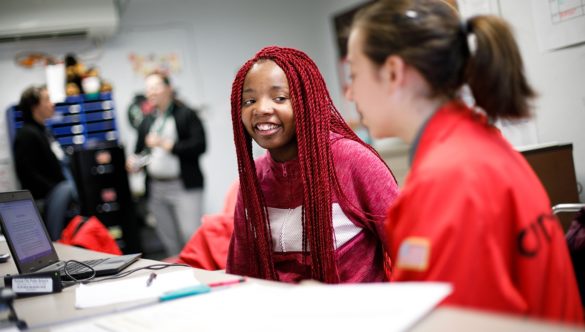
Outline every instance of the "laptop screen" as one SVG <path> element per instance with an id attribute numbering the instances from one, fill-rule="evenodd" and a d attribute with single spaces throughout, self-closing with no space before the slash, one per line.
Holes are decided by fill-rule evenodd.
<path id="1" fill-rule="evenodd" d="M 10 237 L 10 242 L 13 247 L 13 255 L 16 254 L 18 261 L 22 264 L 30 263 L 44 256 L 51 255 L 53 249 L 44 227 L 43 221 L 41 220 L 36 208 L 32 199 L 23 199 L 6 202 L 0 202 L 0 215 L 3 221 L 3 231 L 6 237 Z"/>

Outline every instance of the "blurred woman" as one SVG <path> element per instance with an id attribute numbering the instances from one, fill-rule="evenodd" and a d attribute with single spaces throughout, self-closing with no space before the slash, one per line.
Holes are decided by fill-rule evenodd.
<path id="1" fill-rule="evenodd" d="M 145 167 L 147 176 L 148 205 L 157 222 L 156 231 L 165 248 L 167 255 L 173 256 L 178 254 L 201 223 L 204 177 L 199 164 L 200 156 L 206 151 L 206 139 L 203 125 L 196 112 L 176 99 L 170 79 L 162 73 L 154 72 L 147 76 L 145 81 L 147 99 L 156 109 L 145 117 L 138 128 L 138 136 L 135 151 L 142 158 L 130 157 L 128 163 L 128 169 L 135 172 L 140 167 Z"/>

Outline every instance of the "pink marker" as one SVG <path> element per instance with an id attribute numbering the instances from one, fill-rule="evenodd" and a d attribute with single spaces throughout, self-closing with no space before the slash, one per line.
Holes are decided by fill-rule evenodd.
<path id="1" fill-rule="evenodd" d="M 229 280 L 211 283 L 208 284 L 209 287 L 217 287 L 231 285 L 240 283 L 245 282 L 245 278 L 239 278 L 237 279 Z"/>

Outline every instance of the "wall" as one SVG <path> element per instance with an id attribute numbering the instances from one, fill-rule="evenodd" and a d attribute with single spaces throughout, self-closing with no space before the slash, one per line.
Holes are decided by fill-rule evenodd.
<path id="1" fill-rule="evenodd" d="M 127 151 L 131 151 L 135 141 L 135 135 L 126 118 L 126 109 L 133 95 L 143 89 L 142 78 L 132 72 L 128 58 L 130 52 L 145 54 L 153 51 L 161 53 L 176 51 L 181 55 L 183 62 L 183 72 L 175 77 L 174 83 L 178 89 L 179 96 L 189 104 L 201 107 L 209 145 L 203 160 L 203 167 L 206 175 L 205 212 L 215 212 L 221 209 L 224 195 L 228 187 L 237 177 L 237 167 L 231 127 L 230 103 L 231 83 L 238 68 L 261 47 L 274 44 L 299 48 L 307 52 L 320 67 L 329 86 L 334 99 L 341 100 L 337 77 L 336 51 L 330 22 L 332 13 L 358 2 L 349 0 L 292 1 L 282 0 L 238 0 L 191 1 L 177 0 L 164 1 L 144 0 L 122 1 L 121 27 L 118 34 L 98 48 L 83 40 L 0 44 L 0 111 L 3 115 L 0 120 L 0 138 L 5 139 L 4 111 L 8 106 L 17 102 L 20 92 L 29 84 L 45 82 L 43 68 L 27 70 L 14 65 L 14 56 L 21 51 L 41 51 L 60 56 L 68 52 L 78 53 L 89 64 L 97 65 L 103 76 L 114 84 L 114 97 L 118 111 L 118 122 Z M 12 163 L 7 149 L 0 151 L 0 171 L 12 177 Z M 13 180 L 0 184 L 0 190 L 11 190 L 16 186 Z"/>
<path id="2" fill-rule="evenodd" d="M 540 95 L 536 102 L 536 115 L 535 119 L 538 143 L 561 142 L 573 143 L 573 151 L 577 180 L 581 186 L 585 183 L 585 52 L 585 44 L 575 46 L 551 52 L 541 53 L 538 48 L 535 24 L 531 9 L 531 0 L 517 0 L 513 1 L 499 1 L 502 16 L 511 23 L 523 55 L 527 75 Z M 580 197 L 581 202 L 585 200 L 585 195 L 581 190 Z"/>
<path id="3" fill-rule="evenodd" d="M 332 97 L 343 110 L 346 106 L 340 92 L 337 74 L 337 51 L 334 45 L 331 17 L 334 13 L 362 2 L 361 0 L 297 0 L 241 0 L 237 1 L 171 0 L 164 1 L 144 0 L 122 1 L 121 31 L 99 49 L 85 41 L 59 41 L 48 43 L 24 43 L 0 44 L 0 139 L 5 140 L 4 110 L 16 101 L 21 91 L 29 84 L 44 81 L 43 69 L 26 70 L 14 65 L 14 55 L 21 51 L 43 51 L 59 56 L 70 51 L 79 53 L 91 63 L 97 65 L 105 77 L 114 83 L 119 124 L 127 147 L 133 147 L 135 138 L 127 122 L 125 111 L 134 93 L 142 90 L 142 79 L 132 72 L 127 57 L 129 52 L 168 51 L 179 51 L 183 57 L 183 73 L 174 80 L 180 96 L 192 105 L 203 107 L 203 115 L 210 147 L 203 160 L 207 183 L 205 211 L 210 212 L 220 211 L 224 193 L 237 176 L 236 164 L 231 125 L 229 98 L 232 79 L 240 65 L 262 47 L 270 44 L 297 47 L 306 51 L 319 66 L 328 84 Z M 585 123 L 585 45 L 547 53 L 540 53 L 537 46 L 530 0 L 500 1 L 500 12 L 513 26 L 524 56 L 527 74 L 541 95 L 536 104 L 537 114 L 535 128 L 529 127 L 539 143 L 552 141 L 573 142 L 578 182 L 585 183 L 585 132 L 579 128 Z M 0 177 L 13 175 L 7 144 L 0 144 Z M 13 181 L 0 182 L 0 190 L 14 189 Z"/>

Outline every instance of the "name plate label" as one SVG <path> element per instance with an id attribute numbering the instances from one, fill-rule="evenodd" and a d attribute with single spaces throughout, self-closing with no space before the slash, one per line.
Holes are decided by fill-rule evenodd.
<path id="1" fill-rule="evenodd" d="M 12 278 L 12 288 L 14 292 L 19 293 L 53 293 L 53 282 L 52 278 Z"/>

